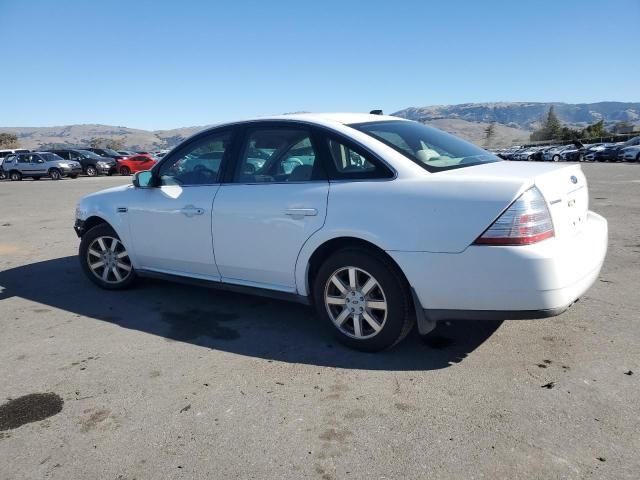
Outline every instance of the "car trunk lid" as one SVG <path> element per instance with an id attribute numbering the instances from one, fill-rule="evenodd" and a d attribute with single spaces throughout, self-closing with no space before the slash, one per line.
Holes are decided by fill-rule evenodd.
<path id="1" fill-rule="evenodd" d="M 507 181 L 520 183 L 520 190 L 514 200 L 527 189 L 533 186 L 537 187 L 546 200 L 554 226 L 555 236 L 560 238 L 574 235 L 580 232 L 587 217 L 588 205 L 588 188 L 586 179 L 579 165 L 575 164 L 539 163 L 526 163 L 501 161 L 438 173 L 437 175 L 466 176 L 473 176 L 477 180 L 481 180 L 484 176 L 489 181 Z"/>

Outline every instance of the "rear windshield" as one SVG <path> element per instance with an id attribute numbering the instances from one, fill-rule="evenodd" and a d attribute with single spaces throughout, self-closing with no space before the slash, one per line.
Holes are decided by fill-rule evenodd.
<path id="1" fill-rule="evenodd" d="M 393 148 L 428 171 L 435 172 L 460 168 L 481 164 L 502 161 L 497 156 L 459 138 L 439 130 L 417 122 L 416 121 L 391 121 L 370 122 L 350 125 L 349 126 L 367 134 Z"/>

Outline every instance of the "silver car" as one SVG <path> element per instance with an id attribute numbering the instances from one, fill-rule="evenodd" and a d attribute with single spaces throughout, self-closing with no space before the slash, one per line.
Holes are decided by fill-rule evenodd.
<path id="1" fill-rule="evenodd" d="M 5 158 L 3 164 L 3 169 L 11 181 L 18 181 L 28 177 L 38 180 L 43 177 L 47 176 L 54 180 L 58 180 L 64 177 L 76 178 L 82 172 L 82 168 L 79 162 L 73 161 L 67 161 L 55 154 L 48 152 L 32 152 L 12 155 Z"/>

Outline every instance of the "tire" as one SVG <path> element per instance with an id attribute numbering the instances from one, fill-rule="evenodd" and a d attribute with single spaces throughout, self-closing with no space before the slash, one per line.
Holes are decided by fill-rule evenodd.
<path id="1" fill-rule="evenodd" d="M 124 166 L 119 169 L 120 176 L 127 176 L 131 175 L 131 172 L 129 168 L 125 166 Z"/>
<path id="2" fill-rule="evenodd" d="M 136 274 L 126 250 L 115 231 L 108 224 L 101 224 L 92 228 L 83 235 L 79 249 L 79 259 L 84 272 L 90 280 L 101 288 L 111 290 L 128 288 L 134 281 Z M 112 251 L 114 239 L 118 243 Z M 100 263 L 106 266 L 96 265 Z"/>
<path id="3" fill-rule="evenodd" d="M 553 162 L 559 162 L 560 160 L 560 156 L 558 155 L 554 155 L 552 159 Z"/>
<path id="4" fill-rule="evenodd" d="M 640 153 L 638 153 L 635 159 L 636 162 L 640 162 Z"/>
<path id="5" fill-rule="evenodd" d="M 9 177 L 11 181 L 21 181 L 22 179 L 22 175 L 20 172 L 16 171 L 12 171 L 9 173 Z"/>
<path id="6" fill-rule="evenodd" d="M 49 175 L 52 180 L 60 180 L 62 177 L 61 173 L 58 169 L 54 168 L 53 168 L 49 171 Z"/>
<path id="7" fill-rule="evenodd" d="M 583 162 L 585 161 L 584 156 L 583 154 L 579 154 L 578 159 L 579 162 Z"/>
<path id="8" fill-rule="evenodd" d="M 334 253 L 322 264 L 313 282 L 313 290 L 314 302 L 318 316 L 330 326 L 337 339 L 342 343 L 352 348 L 363 351 L 374 352 L 390 348 L 402 341 L 413 327 L 415 320 L 411 310 L 412 303 L 406 282 L 401 272 L 390 260 L 373 251 L 351 248 L 347 248 Z M 334 280 L 338 280 L 343 291 L 341 292 Z M 374 287 L 367 287 L 371 280 L 375 283 Z"/>
<path id="9" fill-rule="evenodd" d="M 95 166 L 91 165 L 88 165 L 86 169 L 86 175 L 90 177 L 94 177 L 98 175 L 98 172 Z"/>

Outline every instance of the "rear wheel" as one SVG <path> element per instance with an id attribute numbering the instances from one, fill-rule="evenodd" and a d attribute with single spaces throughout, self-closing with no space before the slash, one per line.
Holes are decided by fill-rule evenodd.
<path id="1" fill-rule="evenodd" d="M 131 174 L 131 170 L 128 167 L 124 166 L 122 167 L 120 167 L 119 171 L 120 175 L 125 176 L 127 176 Z"/>
<path id="2" fill-rule="evenodd" d="M 90 166 L 87 166 L 86 171 L 87 176 L 88 176 L 92 177 L 97 176 L 98 173 L 96 167 L 92 165 L 88 165 Z"/>
<path id="3" fill-rule="evenodd" d="M 18 181 L 22 180 L 22 176 L 20 172 L 16 171 L 12 171 L 11 173 L 10 171 L 9 177 L 11 181 Z"/>
<path id="4" fill-rule="evenodd" d="M 313 291 L 317 314 L 329 324 L 338 340 L 355 349 L 372 352 L 387 349 L 399 343 L 410 331 L 414 321 L 411 311 L 411 302 L 404 278 L 395 265 L 387 259 L 376 253 L 353 249 L 343 249 L 331 255 L 320 268 L 314 282 Z"/>
<path id="5" fill-rule="evenodd" d="M 92 282 L 105 289 L 120 289 L 127 288 L 134 280 L 136 275 L 127 251 L 114 230 L 109 225 L 103 224 L 92 228 L 83 235 L 79 251 L 80 262 L 85 273 Z"/>
<path id="6" fill-rule="evenodd" d="M 49 171 L 49 175 L 52 180 L 60 180 L 62 176 L 61 173 L 58 169 L 54 168 Z"/>
<path id="7" fill-rule="evenodd" d="M 635 160 L 636 162 L 640 162 L 640 153 L 638 153 Z"/>

